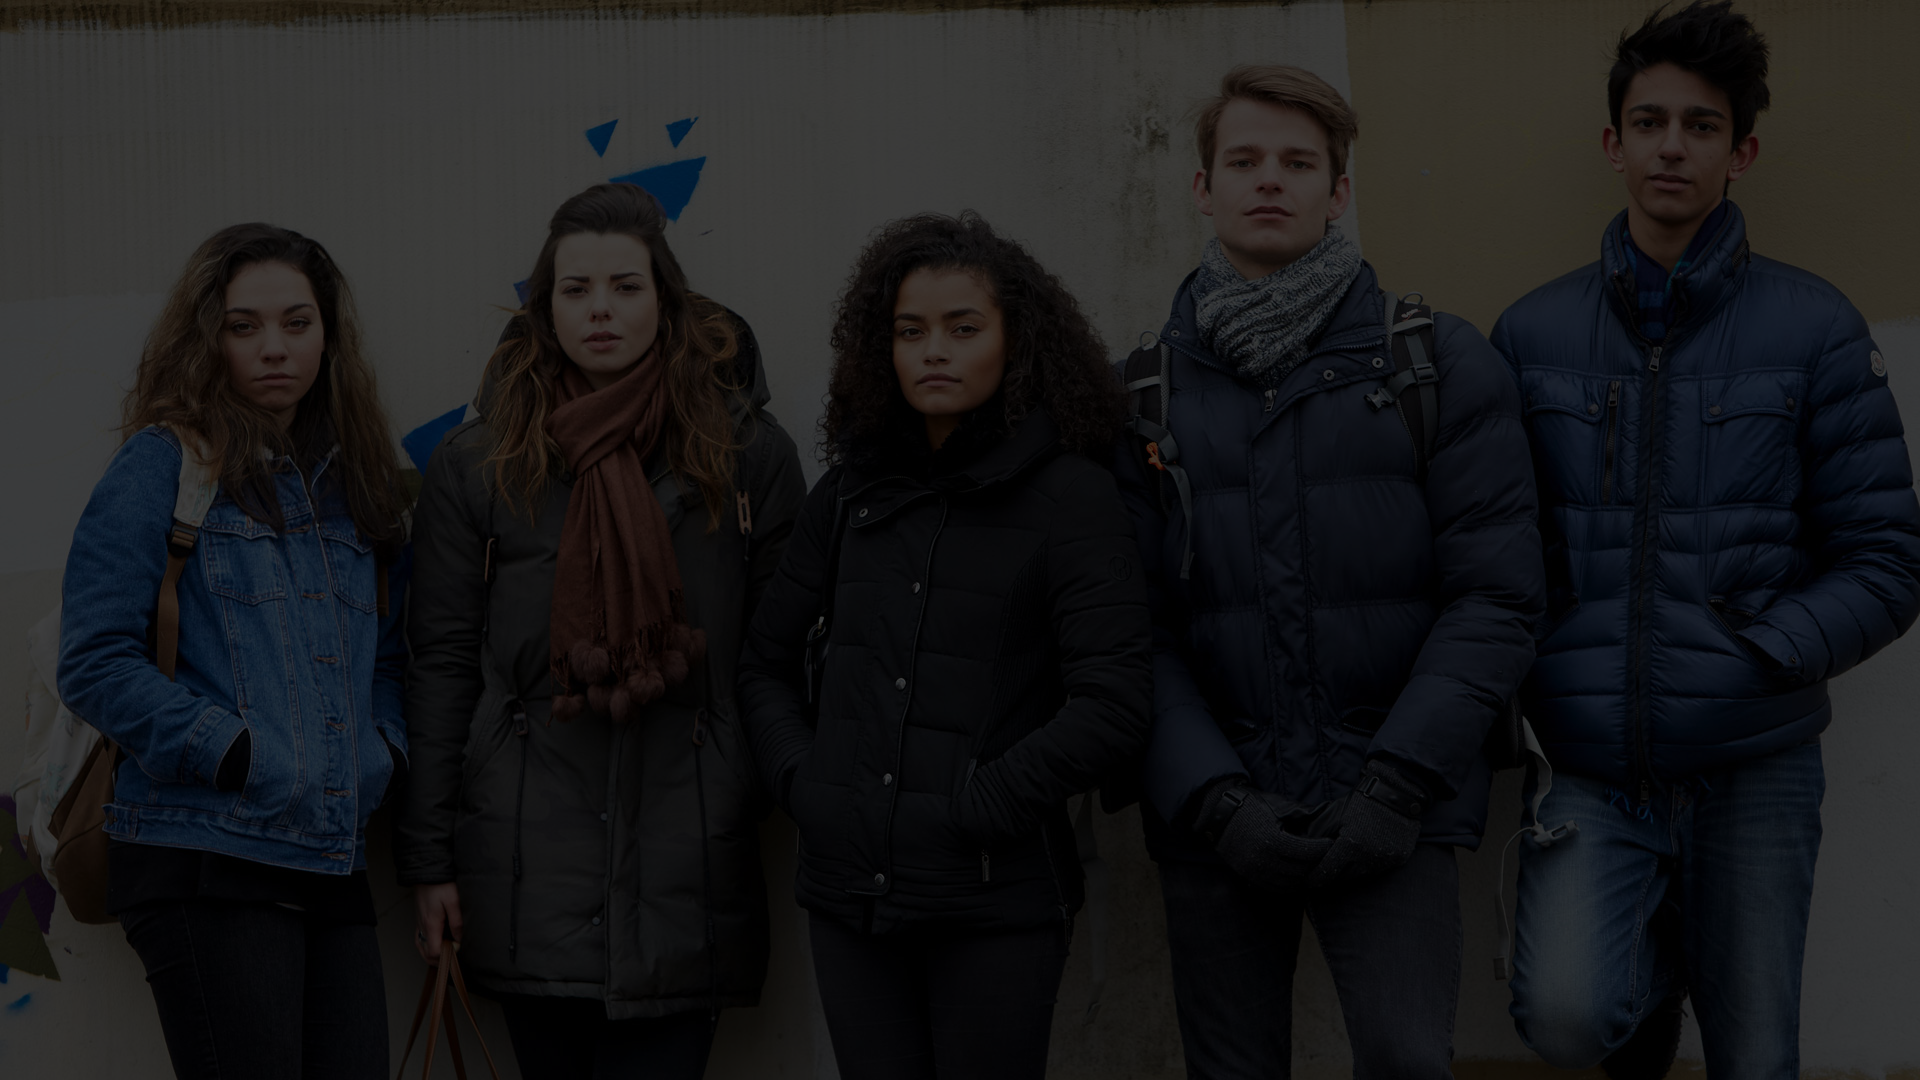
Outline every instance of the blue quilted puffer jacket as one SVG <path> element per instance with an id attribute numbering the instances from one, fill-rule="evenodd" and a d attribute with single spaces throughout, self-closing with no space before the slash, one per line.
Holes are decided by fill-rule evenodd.
<path id="1" fill-rule="evenodd" d="M 1648 793 L 1650 786 L 1794 746 L 1820 734 L 1831 718 L 1826 683 L 1903 634 L 1920 611 L 1920 519 L 1902 427 L 1881 357 L 1860 314 L 1833 286 L 1811 274 L 1750 253 L 1742 213 L 1730 206 L 1717 232 L 1672 283 L 1670 331 L 1657 345 L 1642 338 L 1621 215 L 1606 229 L 1601 260 L 1537 289 L 1502 315 L 1492 339 L 1518 376 L 1538 480 L 1550 596 L 1535 665 L 1523 690 L 1523 705 L 1555 766 Z"/>
<path id="2" fill-rule="evenodd" d="M 1421 823 L 1428 841 L 1474 846 L 1483 832 L 1491 773 L 1482 751 L 1490 726 L 1514 694 L 1533 657 L 1532 627 L 1545 604 L 1534 490 L 1516 392 L 1500 357 L 1474 327 L 1448 314 L 1435 317 L 1438 427 L 1430 469 L 1417 477 L 1413 440 L 1396 409 L 1374 410 L 1366 400 L 1390 372 L 1384 299 L 1371 267 L 1365 265 L 1303 363 L 1270 391 L 1242 377 L 1200 342 L 1188 278 L 1160 337 L 1172 352 L 1171 425 L 1192 490 L 1192 573 L 1179 577 L 1188 524 L 1176 501 L 1170 507 L 1137 456 L 1114 470 L 1135 525 L 1154 605 L 1154 715 L 1143 773 L 1148 843 L 1156 858 L 1212 859 L 1187 831 L 1164 826 L 1191 812 L 1195 795 L 1214 779 L 1237 774 L 1300 805 L 1315 805 L 1351 792 L 1369 758 L 1386 757 L 1417 768 L 1437 801 Z"/>

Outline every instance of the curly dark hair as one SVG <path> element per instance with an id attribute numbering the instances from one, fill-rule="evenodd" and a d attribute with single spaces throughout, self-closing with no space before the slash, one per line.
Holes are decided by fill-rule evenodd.
<path id="1" fill-rule="evenodd" d="M 978 214 L 968 210 L 957 217 L 923 213 L 883 225 L 861 252 L 839 299 L 830 341 L 834 356 L 819 450 L 824 461 L 872 467 L 899 451 L 925 453 L 924 419 L 904 400 L 893 362 L 894 311 L 901 283 L 913 271 L 924 268 L 963 270 L 977 274 L 1000 306 L 1006 321 L 1007 360 L 1001 386 L 992 398 L 965 419 L 960 433 L 968 444 L 1005 437 L 1021 420 L 1039 408 L 1050 414 L 1063 448 L 1106 462 L 1124 417 L 1124 401 L 1101 340 L 1071 293 L 1020 244 L 997 234 Z"/>
<path id="2" fill-rule="evenodd" d="M 1665 4 L 1651 13 L 1637 30 L 1620 35 L 1608 81 L 1608 99 L 1611 121 L 1616 131 L 1620 131 L 1625 95 L 1634 76 L 1661 63 L 1670 63 L 1698 75 L 1727 95 L 1732 109 L 1732 142 L 1736 146 L 1753 131 L 1758 113 L 1770 107 L 1770 93 L 1766 83 L 1769 66 L 1769 45 L 1747 16 L 1732 11 L 1731 0 L 1696 0 L 1670 15 Z"/>

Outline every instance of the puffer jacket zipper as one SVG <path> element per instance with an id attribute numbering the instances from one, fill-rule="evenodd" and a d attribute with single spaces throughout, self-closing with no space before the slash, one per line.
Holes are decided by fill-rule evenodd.
<path id="1" fill-rule="evenodd" d="M 888 810 L 886 824 L 885 864 L 891 869 L 891 843 L 893 818 L 897 805 L 897 795 L 901 787 L 902 752 L 905 722 L 911 707 L 913 696 L 917 691 L 917 664 L 910 662 L 910 669 L 907 675 L 907 698 L 900 707 L 894 741 L 894 751 L 891 766 L 892 783 L 888 787 Z M 941 496 L 940 514 L 927 550 L 926 561 L 921 580 L 927 583 L 916 616 L 908 653 L 909 658 L 917 656 L 919 638 L 925 619 L 926 605 L 931 594 L 932 572 L 935 555 L 948 513 L 949 506 L 946 498 Z"/>
<path id="2" fill-rule="evenodd" d="M 1623 271 L 1613 277 L 1632 333 L 1647 350 L 1644 435 L 1631 564 L 1633 570 L 1630 609 L 1630 647 L 1631 695 L 1629 701 L 1634 786 L 1639 807 L 1649 804 L 1654 784 L 1649 731 L 1651 616 L 1655 554 L 1657 539 L 1656 490 L 1663 432 L 1659 410 L 1664 355 L 1671 350 L 1665 344 L 1655 344 L 1641 333 L 1637 324 L 1638 306 L 1632 294 L 1632 274 Z M 1687 303 L 1683 279 L 1673 282 L 1673 305 L 1664 341 L 1673 341 Z"/>

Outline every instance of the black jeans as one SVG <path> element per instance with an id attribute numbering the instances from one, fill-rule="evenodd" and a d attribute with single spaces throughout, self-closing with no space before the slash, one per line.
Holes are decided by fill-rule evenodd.
<path id="1" fill-rule="evenodd" d="M 1054 1007 L 1067 954 L 1064 924 L 1007 932 L 917 930 L 887 935 L 869 935 L 817 914 L 810 919 L 813 959 L 825 1016 L 842 1080 L 1040 1080 L 1044 1076 Z"/>
<path id="2" fill-rule="evenodd" d="M 321 921 L 277 904 L 193 899 L 139 905 L 119 915 L 125 934 L 145 966 L 174 1070 L 180 1080 L 362 1080 L 384 1080 L 390 1063 L 383 974 L 373 926 Z"/>
<path id="3" fill-rule="evenodd" d="M 1265 892 L 1241 880 L 1224 866 L 1169 860 L 1161 863 L 1177 1008 L 1188 1073 L 1193 1080 L 1283 1079 L 1290 1075 L 1292 990 L 1303 914 L 1310 918 L 1333 975 L 1354 1056 L 1356 1080 L 1448 1080 L 1460 977 L 1461 935 L 1457 864 L 1453 847 L 1422 843 L 1408 864 L 1385 875 L 1313 891 Z"/>
<path id="4" fill-rule="evenodd" d="M 658 1018 L 610 1020 L 600 999 L 499 995 L 500 1002 L 523 1080 L 698 1080 L 704 1074 L 713 1039 L 713 1023 L 706 1011 L 676 1014 Z"/>

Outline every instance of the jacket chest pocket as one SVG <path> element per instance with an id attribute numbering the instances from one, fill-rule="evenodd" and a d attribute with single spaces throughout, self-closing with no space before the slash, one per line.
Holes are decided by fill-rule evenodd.
<path id="1" fill-rule="evenodd" d="M 230 503 L 215 507 L 202 526 L 197 546 L 201 552 L 209 589 L 212 593 L 249 605 L 284 601 L 288 593 L 288 572 L 280 539 L 270 527 L 247 517 Z"/>
<path id="2" fill-rule="evenodd" d="M 1702 503 L 1708 505 L 1747 502 L 1791 504 L 1801 491 L 1801 464 L 1798 446 L 1799 421 L 1805 409 L 1806 375 L 1798 370 L 1744 372 L 1730 377 L 1706 379 L 1700 382 L 1699 421 L 1703 428 Z"/>
<path id="3" fill-rule="evenodd" d="M 320 523 L 318 530 L 327 562 L 333 595 L 343 603 L 363 613 L 375 613 L 377 604 L 374 558 L 371 545 L 358 532 L 350 518 L 329 518 Z"/>
<path id="4" fill-rule="evenodd" d="M 1578 507 L 1631 505 L 1637 480 L 1630 465 L 1633 434 L 1640 426 L 1630 404 L 1638 399 L 1638 386 L 1629 378 L 1556 372 L 1526 371 L 1522 383 L 1526 429 L 1534 449 L 1537 474 L 1562 504 Z"/>

